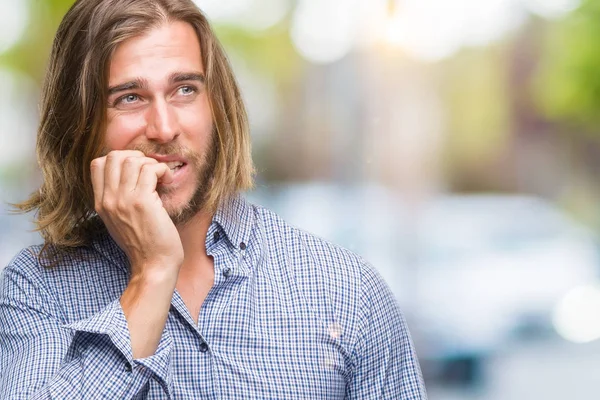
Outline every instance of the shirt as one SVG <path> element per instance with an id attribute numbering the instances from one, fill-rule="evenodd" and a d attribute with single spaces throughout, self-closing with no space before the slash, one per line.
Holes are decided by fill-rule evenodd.
<path id="1" fill-rule="evenodd" d="M 173 295 L 167 321 L 155 355 L 133 360 L 128 328 L 119 299 L 128 282 L 129 264 L 126 255 L 106 232 L 68 255 L 52 268 L 41 266 L 37 257 L 41 246 L 33 246 L 20 252 L 3 271 L 0 288 L 0 399 L 383 399 L 406 400 L 427 399 L 421 373 L 406 323 L 391 292 L 375 269 L 355 254 L 287 224 L 273 212 L 251 204 L 240 195 L 222 204 L 215 214 L 206 238 L 207 253 L 214 258 L 214 284 L 202 305 L 196 325 L 177 291 Z"/>

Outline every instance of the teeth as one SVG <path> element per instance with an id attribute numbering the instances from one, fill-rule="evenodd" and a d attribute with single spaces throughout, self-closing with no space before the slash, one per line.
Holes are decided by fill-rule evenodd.
<path id="1" fill-rule="evenodd" d="M 166 163 L 168 167 L 172 170 L 183 166 L 183 162 L 175 161 L 171 162 L 168 162 Z"/>

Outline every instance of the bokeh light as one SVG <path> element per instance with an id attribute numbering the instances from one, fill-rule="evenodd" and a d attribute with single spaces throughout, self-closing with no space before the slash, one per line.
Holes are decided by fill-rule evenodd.
<path id="1" fill-rule="evenodd" d="M 27 0 L 0 0 L 0 54 L 13 46 L 22 36 L 27 27 L 29 6 Z"/>
<path id="2" fill-rule="evenodd" d="M 450 2 L 442 0 L 403 0 L 396 6 L 391 14 L 387 25 L 386 38 L 390 43 L 401 47 L 412 57 L 428 61 L 435 61 L 448 57 L 457 51 L 463 45 L 475 45 L 482 46 L 498 39 L 505 33 L 519 24 L 523 19 L 523 14 L 516 9 L 513 3 L 505 0 L 489 0 L 485 1 L 471 0 L 458 0 Z"/>
<path id="3" fill-rule="evenodd" d="M 251 30 L 260 31 L 265 30 L 281 22 L 288 13 L 291 7 L 291 0 L 230 0 L 226 1 L 212 0 L 195 0 L 196 4 L 203 10 L 210 20 L 216 23 L 223 23 L 242 27 Z"/>
<path id="4" fill-rule="evenodd" d="M 330 63 L 340 59 L 350 52 L 353 46 L 356 32 L 356 0 L 331 0 L 327 1 L 313 0 L 300 0 L 294 13 L 290 33 L 293 44 L 302 56 L 315 63 Z"/>
<path id="5" fill-rule="evenodd" d="M 563 338 L 576 343 L 585 343 L 600 339 L 600 285 L 585 285 L 573 289 L 567 293 L 557 306 L 555 310 L 553 320 L 557 331 Z"/>
<path id="6" fill-rule="evenodd" d="M 578 7 L 580 3 L 580 0 L 526 0 L 526 5 L 530 11 L 546 18 L 559 18 Z"/>

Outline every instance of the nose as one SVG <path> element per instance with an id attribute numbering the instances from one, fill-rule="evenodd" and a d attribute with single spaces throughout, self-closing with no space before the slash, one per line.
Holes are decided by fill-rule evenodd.
<path id="1" fill-rule="evenodd" d="M 146 130 L 146 136 L 149 140 L 161 143 L 167 143 L 175 139 L 179 134 L 179 126 L 177 120 L 177 116 L 166 101 L 162 100 L 157 100 L 150 109 L 149 112 Z"/>

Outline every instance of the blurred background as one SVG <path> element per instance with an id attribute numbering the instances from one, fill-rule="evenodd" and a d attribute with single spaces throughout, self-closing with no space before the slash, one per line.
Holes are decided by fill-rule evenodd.
<path id="1" fill-rule="evenodd" d="M 364 255 L 381 273 L 399 299 L 411 328 L 432 400 L 468 399 L 597 399 L 600 368 L 600 257 L 598 237 L 600 230 L 600 90 L 600 0 L 196 0 L 212 22 L 231 59 L 249 109 L 258 175 L 257 188 L 247 197 L 276 211 L 292 223 Z M 18 250 L 41 239 L 31 229 L 31 216 L 10 216 L 8 202 L 22 201 L 40 182 L 34 151 L 40 85 L 55 30 L 72 0 L 0 0 L 0 250 L 0 267 L 6 265 Z"/>

